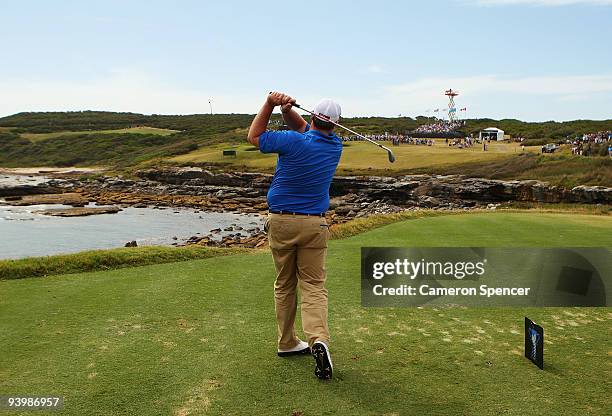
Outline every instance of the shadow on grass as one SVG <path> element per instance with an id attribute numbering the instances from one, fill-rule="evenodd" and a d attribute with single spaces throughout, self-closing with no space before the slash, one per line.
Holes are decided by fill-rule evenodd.
<path id="1" fill-rule="evenodd" d="M 544 371 L 551 374 L 558 376 L 562 376 L 563 374 L 563 372 L 557 367 L 553 364 L 544 363 Z"/>

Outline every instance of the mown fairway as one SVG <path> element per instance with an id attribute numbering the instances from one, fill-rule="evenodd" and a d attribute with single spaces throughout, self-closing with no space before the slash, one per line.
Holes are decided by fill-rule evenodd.
<path id="1" fill-rule="evenodd" d="M 272 292 L 273 264 L 269 253 L 265 252 L 102 272 L 0 282 L 0 393 L 55 394 L 66 396 L 65 415 L 209 415 L 545 415 L 610 414 L 610 308 L 480 309 L 451 308 L 397 309 L 365 309 L 360 306 L 359 283 L 360 246 L 612 246 L 612 217 L 606 216 L 504 213 L 485 213 L 415 219 L 383 227 L 348 239 L 331 241 L 328 262 L 332 340 L 335 377 L 331 382 L 321 382 L 313 376 L 313 360 L 308 356 L 291 359 L 276 358 L 274 310 Z M 546 332 L 546 371 L 540 371 L 522 356 L 522 321 L 525 314 L 544 325 Z"/>
<path id="2" fill-rule="evenodd" d="M 437 139 L 434 146 L 404 144 L 397 146 L 385 143 L 393 149 L 397 159 L 395 163 L 389 163 L 386 153 L 366 142 L 346 142 L 337 172 L 338 175 L 395 175 L 421 173 L 436 174 L 459 174 L 468 176 L 501 179 L 537 179 L 568 188 L 585 184 L 612 187 L 612 159 L 605 157 L 584 157 L 571 155 L 569 147 L 565 146 L 559 151 L 553 154 L 540 154 L 540 146 L 527 146 L 523 152 L 519 143 L 492 142 L 486 152 L 478 145 L 468 148 L 449 147 L 443 139 Z M 220 144 L 204 145 L 193 151 L 166 159 L 166 163 L 183 165 L 204 164 L 220 165 L 229 170 L 242 170 L 262 172 L 274 172 L 277 154 L 263 154 L 247 143 L 221 142 Z M 236 157 L 222 155 L 225 149 L 237 150 Z"/>
<path id="3" fill-rule="evenodd" d="M 341 162 L 338 169 L 339 174 L 354 171 L 366 171 L 370 169 L 378 171 L 395 171 L 428 167 L 433 167 L 473 162 L 483 162 L 490 161 L 520 153 L 522 148 L 516 143 L 500 143 L 492 142 L 485 153 L 482 149 L 482 145 L 462 149 L 448 146 L 443 139 L 436 139 L 434 146 L 403 144 L 399 146 L 393 146 L 388 142 L 384 143 L 396 153 L 397 161 L 393 164 L 389 163 L 385 152 L 366 142 L 347 142 L 344 147 Z M 173 162 L 188 163 L 227 163 L 233 166 L 244 166 L 250 169 L 273 170 L 276 163 L 276 155 L 264 155 L 248 144 L 240 145 L 219 145 L 202 147 L 192 152 L 172 158 Z M 237 150 L 237 158 L 223 157 L 222 150 L 231 148 Z M 532 147 L 530 151 L 537 152 L 540 148 Z"/>
<path id="4" fill-rule="evenodd" d="M 155 134 L 165 136 L 178 132 L 175 130 L 142 126 L 140 127 L 135 127 L 119 129 L 103 130 L 66 131 L 47 133 L 22 133 L 20 136 L 34 142 L 62 136 L 81 136 L 89 134 L 121 134 L 126 133 L 149 134 Z"/>

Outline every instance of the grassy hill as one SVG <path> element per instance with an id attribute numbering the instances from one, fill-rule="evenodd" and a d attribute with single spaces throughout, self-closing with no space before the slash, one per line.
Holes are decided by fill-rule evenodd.
<path id="1" fill-rule="evenodd" d="M 244 139 L 248 125 L 253 117 L 249 115 L 229 115 L 146 116 L 142 114 L 83 111 L 84 112 L 22 113 L 0 119 L 0 166 L 11 167 L 47 165 L 51 166 L 102 165 L 117 168 L 126 168 L 146 162 L 153 163 L 174 155 L 187 153 L 203 145 L 225 141 L 236 143 Z"/>
<path id="2" fill-rule="evenodd" d="M 586 157 L 571 155 L 569 148 L 565 147 L 555 154 L 540 154 L 540 146 L 527 146 L 524 152 L 518 143 L 492 142 L 485 153 L 480 146 L 462 149 L 446 146 L 444 139 L 436 139 L 434 146 L 400 145 L 392 148 L 398 160 L 393 164 L 389 164 L 385 153 L 364 142 L 349 142 L 345 144 L 341 160 L 337 171 L 338 175 L 377 175 L 394 176 L 425 173 L 434 174 L 460 174 L 472 177 L 483 177 L 497 179 L 538 179 L 570 188 L 580 184 L 612 186 L 612 159 L 608 157 Z M 215 166 L 235 170 L 245 170 L 274 173 L 277 157 L 273 154 L 262 154 L 249 144 L 220 143 L 207 146 L 202 146 L 190 152 L 171 157 L 165 162 L 183 165 Z M 236 150 L 236 157 L 223 157 L 222 150 L 229 148 Z"/>
<path id="3" fill-rule="evenodd" d="M 63 166 L 78 165 L 82 166 L 101 165 L 117 169 L 130 169 L 162 163 L 179 164 L 196 164 L 241 169 L 273 171 L 275 156 L 263 155 L 246 145 L 244 139 L 253 116 L 244 114 L 192 115 L 180 116 L 84 111 L 57 113 L 21 113 L 0 119 L 0 166 L 15 167 L 36 165 Z M 386 163 L 386 156 L 365 143 L 347 143 L 339 174 L 372 174 L 395 175 L 411 173 L 459 173 L 474 176 L 509 179 L 543 179 L 559 185 L 570 186 L 581 184 L 612 186 L 612 161 L 606 157 L 590 157 L 570 156 L 566 148 L 563 156 L 535 156 L 540 147 L 535 147 L 524 156 L 516 144 L 492 144 L 488 152 L 482 152 L 479 147 L 468 149 L 449 148 L 439 139 L 434 146 L 401 146 L 395 150 L 399 161 L 393 165 Z M 529 137 L 528 142 L 537 143 L 562 139 L 567 136 L 612 129 L 612 120 L 600 121 L 581 120 L 568 122 L 527 123 L 516 120 L 501 120 L 480 119 L 468 121 L 464 130 L 466 134 L 494 125 L 515 136 Z M 365 133 L 404 132 L 432 120 L 424 117 L 411 118 L 405 117 L 391 118 L 369 117 L 343 119 L 344 124 Z M 229 147 L 238 149 L 237 159 L 222 158 L 222 150 Z M 281 118 L 275 114 L 272 121 L 277 124 Z"/>
<path id="4" fill-rule="evenodd" d="M 421 218 L 387 226 L 350 238 L 331 242 L 328 260 L 328 282 L 335 379 L 322 383 L 314 377 L 311 357 L 277 358 L 272 289 L 274 269 L 269 252 L 217 257 L 194 261 L 43 278 L 0 281 L 0 345 L 0 390 L 5 394 L 29 392 L 63 395 L 66 401 L 62 415 L 194 415 L 430 415 L 552 415 L 605 414 L 609 408 L 609 378 L 605 369 L 609 346 L 610 308 L 461 308 L 385 309 L 360 307 L 359 255 L 361 246 L 612 246 L 612 220 L 608 216 L 490 213 Z M 522 321 L 525 314 L 542 324 L 546 331 L 546 371 L 538 370 L 522 356 Z"/>
<path id="5" fill-rule="evenodd" d="M 205 114 L 183 115 L 146 115 L 134 113 L 125 113 L 94 111 L 80 111 L 78 112 L 26 112 L 0 118 L 0 127 L 8 127 L 19 133 L 44 133 L 70 131 L 122 129 L 137 126 L 143 126 L 184 131 L 195 131 L 211 133 L 218 133 L 237 128 L 248 126 L 254 116 L 245 114 L 221 114 L 213 115 Z"/>
<path id="6" fill-rule="evenodd" d="M 179 132 L 178 130 L 165 129 L 161 128 L 142 126 L 132 127 L 119 129 L 101 130 L 66 131 L 43 133 L 21 133 L 20 137 L 27 139 L 34 142 L 64 136 L 81 136 L 89 134 L 146 134 L 167 136 Z"/>
<path id="7" fill-rule="evenodd" d="M 18 132 L 41 133 L 68 131 L 99 130 L 119 129 L 137 126 L 144 126 L 185 131 L 221 132 L 237 128 L 247 128 L 254 115 L 243 114 L 150 115 L 95 111 L 81 111 L 76 112 L 26 112 L 0 118 L 0 129 L 11 128 Z M 600 131 L 612 130 L 612 120 L 578 120 L 562 122 L 549 121 L 543 122 L 528 122 L 512 119 L 497 120 L 486 118 L 482 119 L 469 119 L 463 131 L 468 134 L 477 132 L 484 128 L 493 126 L 503 129 L 506 133 L 516 137 L 520 136 L 535 141 L 545 140 L 549 141 L 562 140 L 567 137 Z M 433 118 L 419 116 L 415 118 L 405 117 L 365 117 L 343 118 L 343 124 L 365 133 L 382 133 L 386 131 L 390 133 L 410 131 L 421 125 L 433 122 Z M 273 120 L 279 120 L 279 116 L 275 115 Z"/>
<path id="8" fill-rule="evenodd" d="M 557 154 L 537 154 L 538 148 L 524 153 L 517 153 L 507 157 L 478 161 L 468 161 L 441 167 L 430 166 L 413 170 L 409 173 L 461 174 L 473 177 L 482 177 L 507 180 L 525 180 L 536 179 L 548 182 L 555 185 L 570 188 L 579 185 L 592 185 L 612 187 L 612 158 L 606 157 L 587 157 L 571 155 L 568 148 Z"/>
<path id="9" fill-rule="evenodd" d="M 156 134 L 126 133 L 100 133 L 70 134 L 34 141 L 24 138 L 13 132 L 5 133 L 0 132 L 0 165 L 7 167 L 46 166 L 88 166 L 99 165 L 120 167 L 125 166 L 132 166 L 144 161 L 185 153 L 196 149 L 197 145 L 194 140 L 186 139 L 175 140 L 167 136 Z"/>

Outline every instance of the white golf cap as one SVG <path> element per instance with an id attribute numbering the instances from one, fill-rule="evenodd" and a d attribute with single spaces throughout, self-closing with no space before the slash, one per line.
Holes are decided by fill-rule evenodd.
<path id="1" fill-rule="evenodd" d="M 321 115 L 329 119 L 334 122 L 338 122 L 340 118 L 341 114 L 341 109 L 340 105 L 331 99 L 326 98 L 318 102 L 314 108 L 314 114 Z"/>

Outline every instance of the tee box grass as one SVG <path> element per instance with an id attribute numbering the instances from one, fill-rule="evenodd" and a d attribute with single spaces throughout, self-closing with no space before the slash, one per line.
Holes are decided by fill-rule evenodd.
<path id="1" fill-rule="evenodd" d="M 276 328 L 273 297 L 274 266 L 269 252 L 261 251 L 189 261 L 94 272 L 0 281 L 0 390 L 5 394 L 51 394 L 65 396 L 63 415 L 441 415 L 552 415 L 607 414 L 610 408 L 609 334 L 612 315 L 610 308 L 465 308 L 461 307 L 413 308 L 363 308 L 360 304 L 360 247 L 365 246 L 612 246 L 612 219 L 606 215 L 511 213 L 500 212 L 417 218 L 381 227 L 365 233 L 330 242 L 328 257 L 331 347 L 335 370 L 332 381 L 324 383 L 313 376 L 314 362 L 308 355 L 286 359 L 276 357 Z M 528 316 L 546 328 L 546 368 L 542 372 L 523 357 L 523 316 Z"/>

